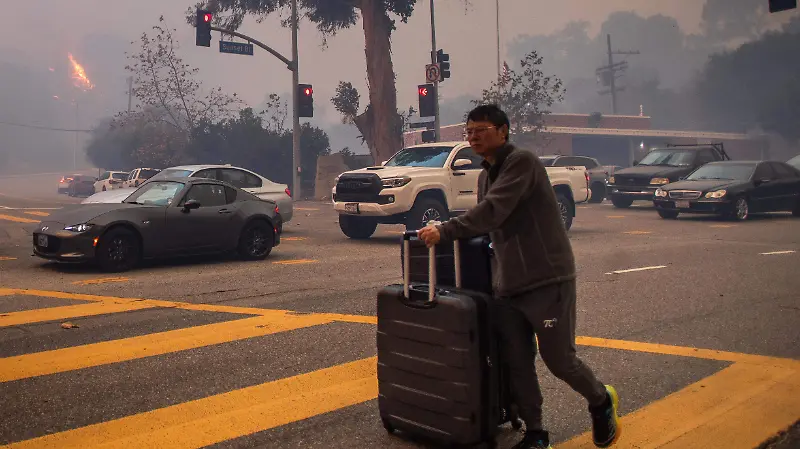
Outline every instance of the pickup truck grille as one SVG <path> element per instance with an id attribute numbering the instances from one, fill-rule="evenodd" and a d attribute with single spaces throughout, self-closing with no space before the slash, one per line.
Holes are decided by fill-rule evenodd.
<path id="1" fill-rule="evenodd" d="M 669 197 L 672 199 L 687 199 L 691 200 L 693 199 L 697 199 L 701 196 L 702 192 L 698 191 L 682 190 L 669 191 Z"/>
<path id="2" fill-rule="evenodd" d="M 615 184 L 621 186 L 631 186 L 644 187 L 649 185 L 650 178 L 640 178 L 630 177 L 622 175 L 615 175 Z"/>
<path id="3" fill-rule="evenodd" d="M 375 203 L 379 202 L 379 194 L 383 188 L 381 180 L 378 175 L 370 173 L 354 173 L 354 174 L 341 175 L 336 185 L 336 192 L 334 201 L 341 202 L 368 202 Z"/>

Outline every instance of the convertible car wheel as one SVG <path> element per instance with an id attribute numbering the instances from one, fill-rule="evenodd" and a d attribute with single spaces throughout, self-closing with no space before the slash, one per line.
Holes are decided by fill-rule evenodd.
<path id="1" fill-rule="evenodd" d="M 240 256 L 246 260 L 263 260 L 270 254 L 274 244 L 273 229 L 267 222 L 259 220 L 248 224 L 244 229 L 240 235 L 238 251 Z"/>
<path id="2" fill-rule="evenodd" d="M 100 237 L 97 247 L 96 252 L 97 263 L 103 271 L 112 272 L 126 271 L 135 267 L 139 262 L 141 255 L 141 248 L 138 236 L 133 232 L 124 228 L 114 228 Z"/>

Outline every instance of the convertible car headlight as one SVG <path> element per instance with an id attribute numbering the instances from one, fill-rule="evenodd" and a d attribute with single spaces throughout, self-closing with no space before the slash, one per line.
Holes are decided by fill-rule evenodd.
<path id="1" fill-rule="evenodd" d="M 651 185 L 662 185 L 667 184 L 670 182 L 668 178 L 652 178 L 650 182 Z"/>
<path id="2" fill-rule="evenodd" d="M 655 196 L 658 197 L 665 197 L 668 195 L 667 191 L 663 190 L 659 188 L 655 192 Z"/>
<path id="3" fill-rule="evenodd" d="M 381 180 L 384 188 L 394 188 L 401 187 L 407 184 L 411 181 L 411 177 L 404 176 L 403 177 L 399 177 L 385 178 Z"/>
<path id="4" fill-rule="evenodd" d="M 80 232 L 85 232 L 89 230 L 93 227 L 93 225 L 85 223 L 80 224 L 72 225 L 64 227 L 64 230 L 68 231 L 82 233 Z"/>
<path id="5" fill-rule="evenodd" d="M 722 198 L 725 196 L 727 192 L 723 188 L 723 190 L 712 191 L 705 194 L 705 198 L 713 198 L 715 199 Z"/>

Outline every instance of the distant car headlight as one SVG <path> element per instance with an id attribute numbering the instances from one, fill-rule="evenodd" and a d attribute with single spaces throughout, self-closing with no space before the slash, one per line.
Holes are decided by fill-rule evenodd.
<path id="1" fill-rule="evenodd" d="M 718 190 L 709 192 L 705 194 L 705 198 L 713 198 L 715 199 L 722 198 L 727 194 L 726 190 L 722 189 L 724 190 Z"/>
<path id="2" fill-rule="evenodd" d="M 385 178 L 381 180 L 384 188 L 394 188 L 401 187 L 407 184 L 411 181 L 411 177 L 404 176 L 403 177 L 399 177 Z"/>
<path id="3" fill-rule="evenodd" d="M 670 182 L 668 178 L 652 178 L 650 182 L 651 185 L 662 185 L 667 184 Z"/>
<path id="4" fill-rule="evenodd" d="M 615 177 L 613 176 L 611 176 L 609 177 L 607 182 L 610 184 L 614 184 L 615 182 Z"/>
<path id="5" fill-rule="evenodd" d="M 668 192 L 660 188 L 655 191 L 655 196 L 658 197 L 666 197 L 668 196 Z"/>
<path id="6" fill-rule="evenodd" d="M 80 233 L 85 232 L 89 230 L 93 227 L 93 225 L 84 223 L 80 224 L 79 224 L 67 226 L 63 229 L 67 231 Z"/>

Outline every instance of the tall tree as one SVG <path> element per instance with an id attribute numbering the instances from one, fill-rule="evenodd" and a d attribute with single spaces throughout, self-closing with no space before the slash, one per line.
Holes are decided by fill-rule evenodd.
<path id="1" fill-rule="evenodd" d="M 301 14 L 317 26 L 324 39 L 334 36 L 337 32 L 355 25 L 360 15 L 365 37 L 365 50 L 370 103 L 366 109 L 361 120 L 370 132 L 361 131 L 374 154 L 388 158 L 402 147 L 402 116 L 398 113 L 395 77 L 391 55 L 391 34 L 396 28 L 395 16 L 405 23 L 412 13 L 417 0 L 298 0 Z M 261 20 L 273 13 L 286 10 L 290 5 L 290 0 L 208 0 L 205 6 L 211 11 L 223 14 L 215 17 L 215 22 L 223 28 L 234 30 L 241 26 L 246 15 L 255 15 Z M 195 12 L 190 8 L 187 18 L 193 24 Z"/>
<path id="2" fill-rule="evenodd" d="M 520 61 L 521 73 L 511 69 L 507 70 L 497 81 L 492 82 L 491 86 L 482 92 L 481 99 L 472 101 L 474 105 L 491 103 L 496 104 L 505 110 L 511 122 L 511 131 L 517 134 L 529 134 L 534 135 L 544 128 L 545 123 L 544 119 L 554 104 L 563 100 L 565 92 L 561 81 L 558 77 L 547 75 L 541 70 L 542 58 L 536 51 L 531 51 Z"/>

